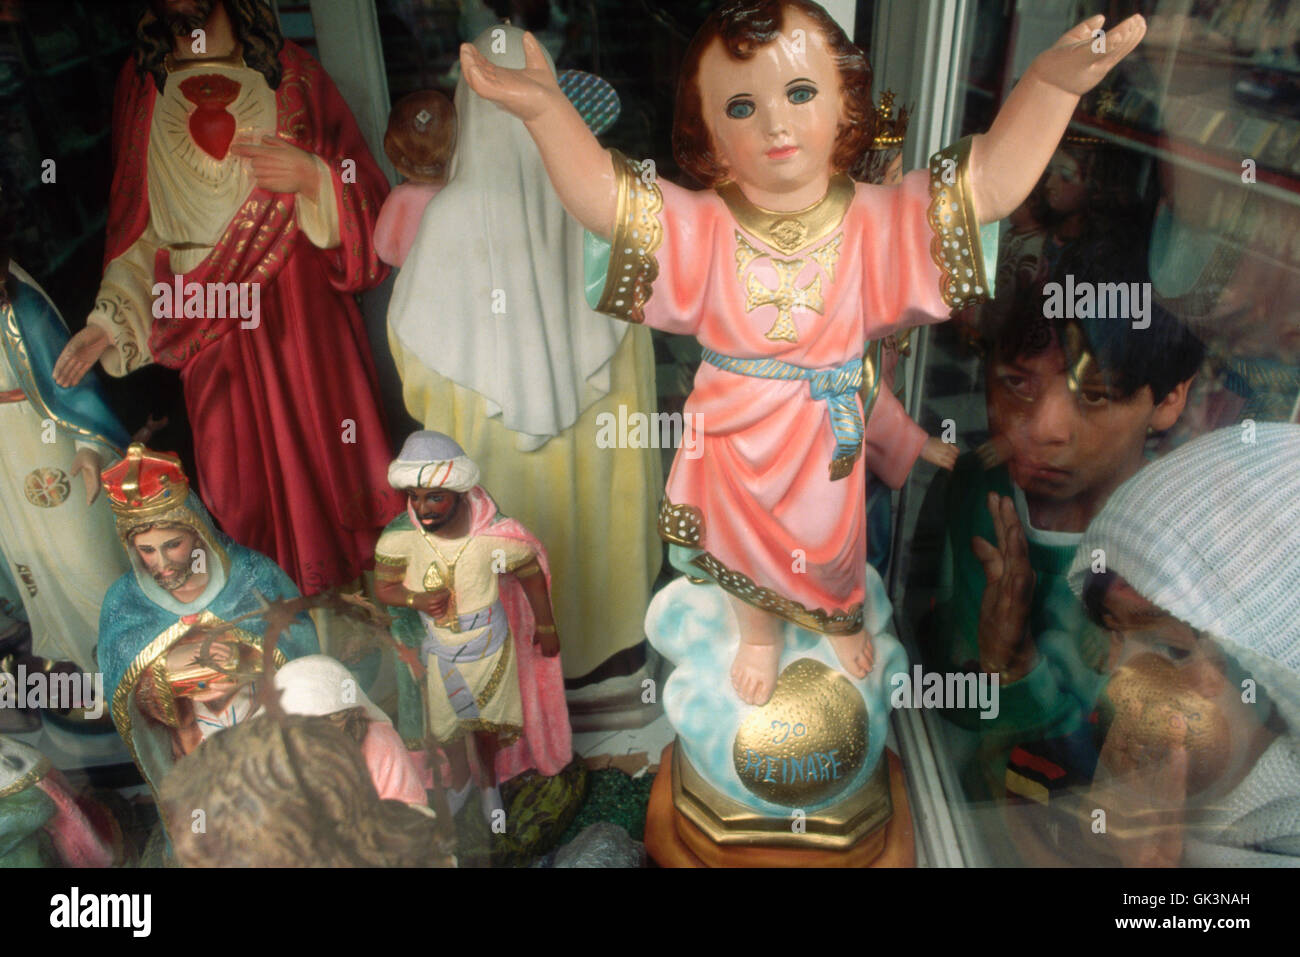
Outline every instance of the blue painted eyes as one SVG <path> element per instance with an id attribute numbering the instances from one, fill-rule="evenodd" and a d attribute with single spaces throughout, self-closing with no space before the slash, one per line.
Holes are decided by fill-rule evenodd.
<path id="1" fill-rule="evenodd" d="M 752 117 L 756 111 L 755 103 L 748 99 L 736 99 L 728 103 L 725 108 L 725 112 L 728 117 L 734 119 L 746 119 Z M 787 92 L 787 98 L 790 103 L 797 105 L 802 105 L 808 103 L 816 96 L 818 91 L 815 87 L 807 85 L 795 87 Z"/>

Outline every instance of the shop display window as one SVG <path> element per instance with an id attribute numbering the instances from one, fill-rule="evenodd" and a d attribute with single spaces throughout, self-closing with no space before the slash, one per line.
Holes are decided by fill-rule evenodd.
<path id="1" fill-rule="evenodd" d="M 295 49 L 286 88 L 250 33 L 238 63 L 216 62 L 183 102 L 153 80 L 188 67 L 157 55 L 148 74 L 125 71 L 148 0 L 0 0 L 0 200 L 13 272 L 0 368 L 0 415 L 44 409 L 68 462 L 35 463 L 42 442 L 6 438 L 0 518 L 0 677 L 64 671 L 136 684 L 101 709 L 20 707 L 0 693 L 0 755 L 65 808 L 57 835 L 0 846 L 18 864 L 250 863 L 257 843 L 218 827 L 229 860 L 160 828 L 159 807 L 188 807 L 237 778 L 235 745 L 213 748 L 206 725 L 234 724 L 257 762 L 310 761 L 377 829 L 309 863 L 478 866 L 875 865 L 1052 867 L 1267 866 L 1300 856 L 1300 0 L 841 0 L 824 6 L 872 64 L 870 135 L 811 207 L 767 209 L 689 150 L 673 116 L 693 37 L 719 4 L 694 0 L 238 0 Z M 881 229 L 923 260 L 843 247 L 891 298 L 932 266 L 949 286 L 906 301 L 849 362 L 818 369 L 701 344 L 729 299 L 677 324 L 647 308 L 654 282 L 685 311 L 716 274 L 741 283 L 744 310 L 772 309 L 766 341 L 798 341 L 795 320 L 832 302 L 842 250 L 817 212 L 839 189 L 845 210 L 869 195 Z M 5 518 L 6 500 L 53 512 L 84 489 L 82 447 L 101 443 L 101 533 L 112 548 L 72 576 L 82 583 L 114 562 L 177 621 L 129 654 L 45 639 L 43 560 L 23 558 L 41 526 Z M 978 146 L 1019 84 L 1044 83 L 1035 56 L 1098 11 L 1109 28 L 1141 13 L 1144 39 L 1081 98 L 1029 195 L 997 224 L 977 221 Z M 832 517 L 778 491 L 761 444 L 727 446 L 732 468 L 691 485 L 679 460 L 694 457 L 692 416 L 731 379 L 755 386 L 752 409 L 793 381 L 826 408 L 830 482 L 862 471 L 863 498 Z M 609 238 L 565 212 L 553 156 L 468 81 L 499 52 L 481 38 L 504 26 L 533 33 L 526 63 L 565 94 L 584 137 L 613 152 Z M 270 265 L 256 283 L 282 348 L 217 367 L 193 360 L 239 323 L 196 330 L 133 320 L 107 268 L 241 282 L 254 252 Z M 747 539 L 769 567 L 764 522 L 785 507 L 811 528 L 861 513 L 869 582 L 856 608 L 793 598 L 724 554 Z M 228 153 L 251 130 L 305 145 L 259 175 L 288 177 L 293 204 L 231 205 Z M 767 614 L 780 621 L 779 668 L 675 656 L 691 627 L 719 629 L 743 651 Z M 356 686 L 328 708 L 307 693 L 260 719 L 250 686 L 268 658 L 313 687 Z M 98 326 L 117 329 L 68 414 L 60 411 L 67 352 Z M 197 573 L 197 590 L 247 577 L 248 601 L 185 616 L 172 599 Z M 854 675 L 835 641 L 875 631 L 875 676 Z M 170 199 L 121 175 L 124 154 L 182 184 Z M 437 552 L 442 491 L 467 528 L 455 554 Z M 189 546 L 222 559 L 219 582 L 167 556 Z M 580 316 L 566 340 L 545 317 L 506 328 L 511 309 Z M 292 447 L 282 471 L 302 496 L 262 495 L 278 471 L 261 461 Z M 722 240 L 689 224 L 716 187 Z M 17 306 L 41 312 L 47 343 L 25 347 Z M 468 665 L 434 646 L 467 630 L 480 636 Z M 212 760 L 184 782 L 163 773 L 200 747 Z M 885 450 L 872 459 L 872 416 L 894 416 Z M 176 237 L 218 205 L 227 228 Z M 688 696 L 719 702 L 710 719 L 682 719 Z M 227 685 L 241 689 L 214 711 L 189 703 Z M 0 775 L 0 836 L 17 785 Z M 665 486 L 708 497 L 708 508 L 665 498 Z M 446 466 L 445 486 L 428 485 L 421 462 Z M 712 528 L 733 536 L 717 554 L 701 546 Z M 804 415 L 802 391 L 771 416 Z M 287 730 L 278 738 L 245 727 L 275 719 Z M 273 863 L 301 863 L 288 836 Z M 236 448 L 245 461 L 224 471 L 213 460 Z M 312 442 L 345 449 L 319 466 Z M 428 573 L 406 570 L 429 541 Z M 525 690 L 498 701 L 503 674 Z M 233 529 L 274 555 L 253 558 Z M 99 630 L 126 628 L 130 603 Z M 384 856 L 415 841 L 437 851 Z M 353 794 L 357 767 L 375 779 Z"/>

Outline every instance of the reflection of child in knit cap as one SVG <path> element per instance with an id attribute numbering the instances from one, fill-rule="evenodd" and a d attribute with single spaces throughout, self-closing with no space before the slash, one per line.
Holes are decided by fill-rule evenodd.
<path id="1" fill-rule="evenodd" d="M 455 108 L 445 95 L 435 90 L 423 90 L 406 95 L 393 107 L 384 140 L 385 153 L 405 181 L 394 188 L 385 201 L 375 227 L 375 246 L 380 258 L 391 265 L 399 267 L 403 264 L 413 242 L 425 207 L 446 183 L 456 136 Z"/>
<path id="2" fill-rule="evenodd" d="M 1093 791 L 1098 806 L 1107 809 L 1112 849 L 1129 864 L 1298 864 L 1300 860 L 1300 427 L 1278 423 L 1227 428 L 1202 437 L 1146 467 L 1116 491 L 1089 526 L 1069 574 L 1070 583 L 1098 622 L 1111 631 L 1110 681 L 1101 703 L 1108 726 Z"/>

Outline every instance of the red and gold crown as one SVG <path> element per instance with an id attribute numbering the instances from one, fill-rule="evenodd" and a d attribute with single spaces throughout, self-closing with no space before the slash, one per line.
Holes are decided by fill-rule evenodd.
<path id="1" fill-rule="evenodd" d="M 117 516 L 139 522 L 154 518 L 178 508 L 187 500 L 190 485 L 177 456 L 148 450 L 140 442 L 130 445 L 125 458 L 102 472 L 102 482 L 111 507 Z"/>
<path id="2" fill-rule="evenodd" d="M 876 109 L 876 134 L 869 149 L 875 151 L 896 149 L 902 146 L 905 139 L 910 118 L 909 111 L 904 107 L 895 115 L 893 107 L 896 94 L 891 90 L 885 90 L 881 95 L 881 103 Z"/>

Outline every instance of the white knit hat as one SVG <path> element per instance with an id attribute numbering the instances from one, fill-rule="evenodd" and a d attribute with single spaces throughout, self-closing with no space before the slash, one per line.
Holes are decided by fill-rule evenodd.
<path id="1" fill-rule="evenodd" d="M 439 488 L 462 493 L 470 490 L 478 484 L 480 472 L 477 466 L 454 440 L 444 434 L 432 431 L 417 431 L 407 438 L 397 459 L 390 464 L 388 471 L 388 481 L 394 489 L 421 488 Z"/>
<path id="2" fill-rule="evenodd" d="M 1122 577 L 1143 597 L 1198 630 L 1208 632 L 1275 695 L 1289 723 L 1300 718 L 1300 540 L 1300 425 L 1248 422 L 1199 437 L 1140 470 L 1112 495 L 1085 533 L 1068 575 L 1071 589 L 1081 596 L 1097 548 L 1103 551 L 1107 569 Z"/>

